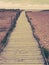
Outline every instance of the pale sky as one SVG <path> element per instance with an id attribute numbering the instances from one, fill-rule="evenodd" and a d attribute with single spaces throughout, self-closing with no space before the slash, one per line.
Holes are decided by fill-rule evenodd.
<path id="1" fill-rule="evenodd" d="M 0 0 L 0 8 L 6 8 L 13 9 L 11 8 L 17 9 L 15 8 L 24 9 L 49 9 L 49 0 Z"/>
<path id="2" fill-rule="evenodd" d="M 28 2 L 26 3 L 38 4 L 49 4 L 49 0 L 0 0 L 0 1 L 9 2 L 15 2 L 24 3 Z"/>

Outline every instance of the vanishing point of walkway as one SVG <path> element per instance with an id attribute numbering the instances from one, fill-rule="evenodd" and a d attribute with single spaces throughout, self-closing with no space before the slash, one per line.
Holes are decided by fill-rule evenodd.
<path id="1" fill-rule="evenodd" d="M 44 65 L 44 60 L 40 50 L 39 46 L 37 42 L 32 34 L 32 32 L 30 24 L 29 24 L 27 19 L 25 15 L 25 12 L 23 11 L 17 21 L 17 22 L 16 26 L 11 34 L 10 38 L 9 39 L 8 44 L 4 50 L 4 52 L 2 52 L 1 56 L 0 60 L 1 58 L 0 65 Z"/>

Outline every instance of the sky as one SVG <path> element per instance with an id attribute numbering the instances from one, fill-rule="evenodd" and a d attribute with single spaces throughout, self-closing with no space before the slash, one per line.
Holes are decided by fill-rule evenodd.
<path id="1" fill-rule="evenodd" d="M 27 9 L 49 9 L 49 0 L 0 0 L 0 8 L 15 8 L 13 9 L 17 8 L 24 9 L 22 8 Z"/>
<path id="2" fill-rule="evenodd" d="M 26 3 L 38 4 L 49 4 L 49 0 L 0 0 L 0 1 L 9 2 L 15 2 L 24 3 L 28 2 Z"/>

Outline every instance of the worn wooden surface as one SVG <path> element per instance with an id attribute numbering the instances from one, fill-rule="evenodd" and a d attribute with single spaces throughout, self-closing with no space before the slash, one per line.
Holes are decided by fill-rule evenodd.
<path id="1" fill-rule="evenodd" d="M 9 39 L 8 44 L 2 53 L 1 53 L 0 57 L 1 61 L 0 59 L 0 65 L 44 65 L 44 60 L 42 55 L 38 44 L 36 40 L 35 41 L 33 34 L 32 36 L 32 32 L 30 24 L 29 24 L 27 19 L 25 15 L 25 12 L 23 11 L 20 16 L 18 20 L 15 28 L 11 34 L 10 38 Z"/>

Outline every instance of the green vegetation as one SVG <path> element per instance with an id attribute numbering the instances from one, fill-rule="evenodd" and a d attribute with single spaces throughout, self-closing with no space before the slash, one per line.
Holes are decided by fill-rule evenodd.
<path id="1" fill-rule="evenodd" d="M 48 63 L 49 65 L 49 60 L 48 62 L 49 58 L 49 51 L 47 49 L 43 48 L 44 53 Z"/>
<path id="2" fill-rule="evenodd" d="M 44 53 L 46 58 L 48 58 L 49 56 L 49 51 L 47 49 L 43 48 Z"/>

